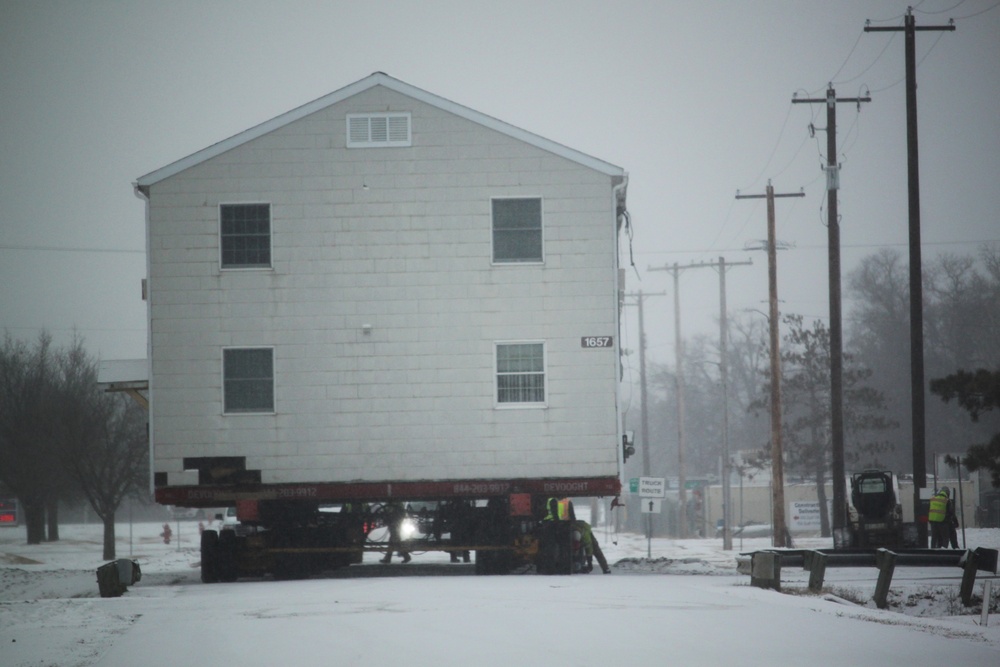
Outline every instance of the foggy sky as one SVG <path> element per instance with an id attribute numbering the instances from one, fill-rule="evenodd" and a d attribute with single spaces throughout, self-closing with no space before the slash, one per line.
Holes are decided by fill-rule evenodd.
<path id="1" fill-rule="evenodd" d="M 779 253 L 778 276 L 782 311 L 825 320 L 827 312 L 824 106 L 791 103 L 792 94 L 821 98 L 831 80 L 839 97 L 872 94 L 871 104 L 838 104 L 838 160 L 842 163 L 840 205 L 844 279 L 861 258 L 888 246 L 906 255 L 907 217 L 903 33 L 863 33 L 864 24 L 902 26 L 907 3 L 901 0 L 787 0 L 623 2 L 564 1 L 282 2 L 0 2 L 0 329 L 30 339 L 45 327 L 63 344 L 76 328 L 91 351 L 105 359 L 145 357 L 145 310 L 139 284 L 145 274 L 144 207 L 130 186 L 135 178 L 378 71 L 628 170 L 628 205 L 635 231 L 626 291 L 668 292 L 648 301 L 645 315 L 650 359 L 669 363 L 673 349 L 672 282 L 663 265 L 753 259 L 753 267 L 734 267 L 727 276 L 729 309 L 767 308 L 766 254 L 743 249 L 767 236 L 764 202 L 735 200 L 735 193 L 762 193 L 770 178 L 777 191 L 807 194 L 777 203 L 777 239 L 794 247 Z M 1000 4 L 994 0 L 926 0 L 914 3 L 917 26 L 942 25 L 955 17 L 957 31 L 917 33 L 922 228 L 925 264 L 940 252 L 972 255 L 983 241 L 1000 242 Z M 718 276 L 703 268 L 681 274 L 683 335 L 717 332 Z M 623 346 L 638 346 L 636 308 L 628 307 Z M 814 139 L 806 132 L 810 121 L 819 129 Z"/>

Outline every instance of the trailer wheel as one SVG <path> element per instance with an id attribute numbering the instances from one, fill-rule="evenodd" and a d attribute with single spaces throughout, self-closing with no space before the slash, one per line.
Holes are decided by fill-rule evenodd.
<path id="1" fill-rule="evenodd" d="M 275 553 L 270 574 L 277 580 L 288 580 L 303 579 L 309 576 L 308 562 L 306 561 L 305 554 L 285 552 Z M 277 549 L 287 549 L 293 546 L 299 546 L 298 542 L 290 535 L 286 533 L 275 534 L 272 544 Z"/>
<path id="2" fill-rule="evenodd" d="M 209 584 L 218 582 L 217 560 L 218 556 L 218 533 L 214 530 L 204 530 L 201 535 L 201 579 L 203 583 Z"/>
<path id="3" fill-rule="evenodd" d="M 238 573 L 236 559 L 237 538 L 234 529 L 224 529 L 219 534 L 216 549 L 216 558 L 215 565 L 218 580 L 222 582 L 234 582 L 238 577 Z"/>
<path id="4" fill-rule="evenodd" d="M 543 522 L 539 529 L 539 548 L 535 561 L 537 574 L 554 574 L 559 575 L 572 573 L 571 531 L 569 522 L 558 521 L 554 522 Z"/>
<path id="5" fill-rule="evenodd" d="M 493 574 L 492 569 L 492 558 L 493 552 L 482 550 L 476 550 L 474 560 L 474 570 L 476 575 L 484 575 Z"/>

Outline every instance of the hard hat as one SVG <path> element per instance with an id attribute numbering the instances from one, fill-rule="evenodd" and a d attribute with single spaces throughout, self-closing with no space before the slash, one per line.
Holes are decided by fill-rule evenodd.
<path id="1" fill-rule="evenodd" d="M 949 496 L 950 495 L 950 491 L 948 487 L 947 486 L 943 486 L 940 492 L 944 494 L 945 496 Z"/>

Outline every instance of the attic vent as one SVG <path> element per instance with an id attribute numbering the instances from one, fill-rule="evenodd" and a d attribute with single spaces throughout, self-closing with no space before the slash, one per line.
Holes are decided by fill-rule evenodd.
<path id="1" fill-rule="evenodd" d="M 411 117 L 409 113 L 373 113 L 369 114 L 351 114 L 347 116 L 347 147 L 394 147 L 411 145 Z"/>

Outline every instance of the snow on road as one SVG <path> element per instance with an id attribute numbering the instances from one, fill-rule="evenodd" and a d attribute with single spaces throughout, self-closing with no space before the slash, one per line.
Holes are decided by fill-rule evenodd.
<path id="1" fill-rule="evenodd" d="M 650 548 L 642 535 L 597 533 L 614 571 L 612 575 L 474 577 L 471 566 L 449 564 L 444 553 L 419 554 L 410 565 L 378 565 L 370 554 L 365 564 L 304 581 L 261 580 L 207 586 L 199 582 L 196 521 L 173 524 L 176 539 L 166 546 L 158 536 L 161 524 L 135 524 L 130 545 L 128 524 L 118 525 L 118 557 L 133 557 L 142 567 L 142 579 L 121 598 L 99 598 L 94 570 L 102 563 L 100 526 L 64 526 L 60 542 L 27 547 L 22 529 L 0 530 L 0 666 L 104 667 L 211 664 L 323 666 L 392 663 L 410 665 L 633 665 L 654 664 L 717 665 L 1000 665 L 1000 616 L 995 612 L 981 628 L 979 610 L 967 611 L 956 601 L 961 572 L 928 568 L 898 568 L 892 584 L 896 611 L 877 610 L 870 601 L 876 576 L 872 568 L 829 569 L 827 595 L 806 595 L 807 572 L 783 569 L 783 594 L 749 587 L 749 578 L 735 573 L 735 552 L 722 552 L 720 540 L 653 540 Z M 1000 530 L 970 531 L 970 546 L 999 546 Z M 744 540 L 743 551 L 769 546 L 767 539 Z M 801 546 L 829 546 L 818 538 Z"/>

